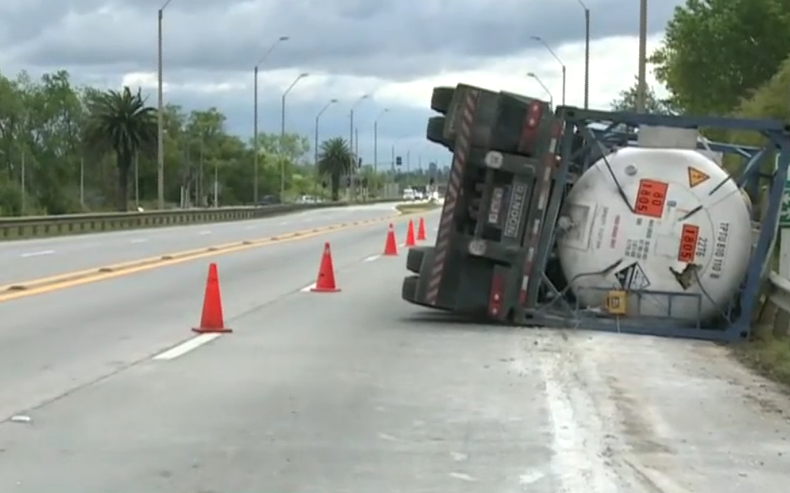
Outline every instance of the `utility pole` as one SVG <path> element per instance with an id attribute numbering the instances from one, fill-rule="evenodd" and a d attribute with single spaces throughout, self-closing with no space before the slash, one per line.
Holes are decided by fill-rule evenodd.
<path id="1" fill-rule="evenodd" d="M 637 92 L 636 113 L 644 113 L 646 108 L 646 98 L 647 94 L 646 79 L 646 48 L 647 26 L 647 0 L 640 0 L 639 26 L 638 79 Z"/>
<path id="2" fill-rule="evenodd" d="M 164 210 L 164 118 L 163 114 L 164 110 L 163 95 L 163 14 L 166 7 L 170 4 L 172 0 L 167 0 L 158 11 L 158 40 L 157 44 L 158 52 L 158 124 L 157 139 L 158 143 L 157 150 L 157 197 L 158 209 Z"/>

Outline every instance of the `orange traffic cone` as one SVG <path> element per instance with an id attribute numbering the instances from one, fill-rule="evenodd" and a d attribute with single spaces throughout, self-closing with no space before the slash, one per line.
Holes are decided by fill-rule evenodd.
<path id="1" fill-rule="evenodd" d="M 395 237 L 394 229 L 392 224 L 390 224 L 387 235 L 383 255 L 386 256 L 398 256 L 397 245 Z"/>
<path id="2" fill-rule="evenodd" d="M 423 217 L 420 217 L 419 219 L 417 235 L 417 240 L 419 241 L 423 241 L 427 239 L 426 236 L 425 225 Z"/>
<path id="3" fill-rule="evenodd" d="M 415 243 L 415 238 L 414 225 L 412 220 L 409 220 L 405 244 L 404 246 L 409 247 L 415 246 L 416 242 Z"/>
<path id="4" fill-rule="evenodd" d="M 309 291 L 316 292 L 328 293 L 333 292 L 339 292 L 340 290 L 336 285 L 331 250 L 329 242 L 325 242 L 324 250 L 322 256 L 316 282 L 315 286 Z"/>
<path id="5" fill-rule="evenodd" d="M 228 333 L 233 331 L 225 327 L 223 313 L 220 290 L 217 266 L 215 263 L 211 263 L 209 267 L 207 280 L 205 290 L 200 326 L 192 329 L 196 333 Z"/>

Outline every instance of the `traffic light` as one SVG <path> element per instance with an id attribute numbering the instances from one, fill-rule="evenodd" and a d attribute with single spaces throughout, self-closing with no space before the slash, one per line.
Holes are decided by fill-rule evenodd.
<path id="1" fill-rule="evenodd" d="M 327 188 L 327 184 L 326 181 L 322 181 L 321 185 L 323 189 L 326 189 Z"/>
<path id="2" fill-rule="evenodd" d="M 361 168 L 362 166 L 362 158 L 360 158 L 362 157 L 358 158 L 358 166 L 356 167 Z"/>
<path id="3" fill-rule="evenodd" d="M 432 177 L 429 179 L 429 183 L 431 187 L 435 184 L 435 181 L 433 177 Z"/>
<path id="4" fill-rule="evenodd" d="M 395 162 L 396 166 L 401 166 L 402 164 L 402 160 L 401 156 L 397 156 L 395 159 Z"/>

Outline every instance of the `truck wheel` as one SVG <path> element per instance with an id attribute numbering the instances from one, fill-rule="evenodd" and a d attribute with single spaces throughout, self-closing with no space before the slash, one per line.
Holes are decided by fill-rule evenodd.
<path id="1" fill-rule="evenodd" d="M 402 299 L 408 302 L 415 304 L 421 304 L 417 302 L 417 292 L 419 281 L 419 276 L 410 276 L 403 279 L 402 288 Z"/>
<path id="2" fill-rule="evenodd" d="M 442 116 L 438 116 L 429 118 L 426 130 L 426 138 L 432 142 L 446 147 L 451 150 L 452 150 L 450 146 L 451 142 L 444 138 L 444 129 L 446 121 L 446 118 Z"/>
<path id="3" fill-rule="evenodd" d="M 433 90 L 431 100 L 431 109 L 439 113 L 444 114 L 448 112 L 451 105 L 455 90 L 455 87 L 435 87 Z"/>
<path id="4" fill-rule="evenodd" d="M 413 247 L 408 250 L 406 265 L 407 270 L 415 274 L 419 274 L 424 259 L 428 253 L 433 251 L 434 247 Z"/>

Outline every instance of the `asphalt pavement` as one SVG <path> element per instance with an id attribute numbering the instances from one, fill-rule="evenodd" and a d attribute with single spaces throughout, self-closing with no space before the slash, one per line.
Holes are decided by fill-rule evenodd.
<path id="1" fill-rule="evenodd" d="M 0 242 L 0 285 L 8 285 L 75 271 L 95 268 L 183 251 L 233 242 L 279 235 L 291 232 L 357 221 L 367 220 L 394 214 L 394 205 L 384 203 L 319 209 L 254 220 L 134 230 L 5 242 Z"/>
<path id="2" fill-rule="evenodd" d="M 577 493 L 786 492 L 790 442 L 790 398 L 732 362 L 725 348 L 706 343 L 576 331 L 501 328 L 464 323 L 399 301 L 405 257 L 380 257 L 387 227 L 384 222 L 217 257 L 226 318 L 234 332 L 212 339 L 190 333 L 198 318 L 208 262 L 202 259 L 0 304 L 0 491 L 26 493 L 75 490 L 84 493 L 219 493 L 239 491 L 336 492 L 494 492 Z M 307 292 L 315 278 L 324 241 L 330 242 L 340 293 L 320 294 Z M 403 240 L 405 219 L 396 222 L 399 239 Z M 432 233 L 438 214 L 426 216 Z"/>

